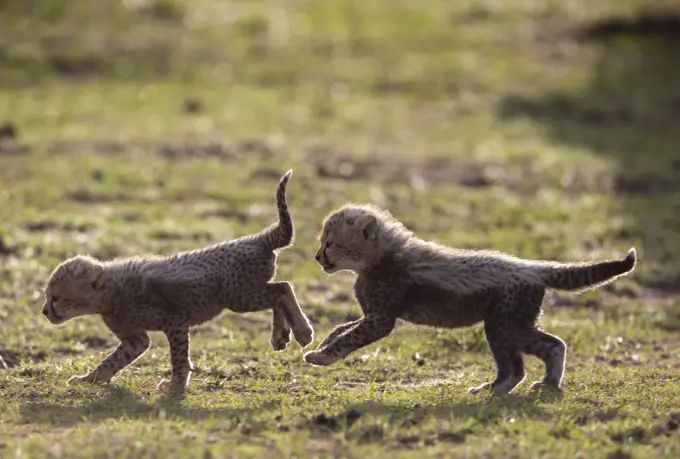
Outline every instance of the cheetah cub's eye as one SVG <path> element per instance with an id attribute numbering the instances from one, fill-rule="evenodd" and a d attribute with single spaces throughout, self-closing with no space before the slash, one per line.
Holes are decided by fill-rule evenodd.
<path id="1" fill-rule="evenodd" d="M 53 295 L 52 296 L 52 302 L 58 302 L 60 298 L 59 296 Z"/>
<path id="2" fill-rule="evenodd" d="M 326 248 L 328 248 L 332 246 L 333 244 L 333 242 L 331 241 L 326 241 Z"/>

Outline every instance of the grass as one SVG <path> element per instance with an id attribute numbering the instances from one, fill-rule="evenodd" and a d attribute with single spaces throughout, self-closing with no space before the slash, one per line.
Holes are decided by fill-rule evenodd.
<path id="1" fill-rule="evenodd" d="M 0 351 L 9 369 L 0 371 L 0 455 L 4 457 L 321 457 L 680 457 L 680 358 L 680 271 L 678 138 L 680 66 L 672 56 L 678 39 L 660 29 L 620 33 L 605 39 L 581 38 L 578 32 L 613 17 L 632 17 L 650 6 L 648 1 L 421 1 L 281 1 L 181 1 L 89 2 L 74 0 L 65 3 L 8 1 L 0 5 L 0 121 L 6 134 L 0 141 Z M 67 377 L 90 370 L 116 343 L 97 318 L 86 316 L 54 329 L 40 315 L 40 288 L 57 262 L 81 251 L 105 258 L 143 253 L 169 253 L 255 232 L 275 219 L 272 197 L 279 175 L 294 168 L 288 196 L 298 232 L 295 246 L 281 254 L 278 278 L 292 281 L 320 341 L 333 326 L 360 312 L 351 299 L 351 275 L 327 278 L 312 260 L 322 216 L 346 201 L 373 202 L 388 208 L 421 236 L 459 247 L 498 249 L 529 258 L 582 260 L 621 255 L 634 245 L 642 258 L 635 274 L 598 291 L 579 296 L 555 293 L 546 300 L 545 329 L 564 338 L 570 347 L 562 398 L 529 394 L 526 383 L 508 397 L 470 396 L 465 389 L 493 377 L 493 363 L 480 327 L 456 331 L 423 329 L 401 324 L 391 336 L 326 369 L 307 366 L 296 343 L 277 355 L 268 346 L 270 313 L 225 314 L 194 330 L 191 355 L 197 367 L 184 402 L 169 402 L 154 387 L 169 371 L 167 342 L 155 333 L 151 350 L 106 387 L 66 386 Z M 528 358 L 529 380 L 540 378 L 542 365 Z M 652 6 L 667 12 L 673 2 L 658 1 Z"/>

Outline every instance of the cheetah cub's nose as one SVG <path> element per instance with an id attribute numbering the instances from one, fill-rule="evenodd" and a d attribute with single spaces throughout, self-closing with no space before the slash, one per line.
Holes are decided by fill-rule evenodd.
<path id="1" fill-rule="evenodd" d="M 320 256 L 321 258 L 320 254 L 316 254 L 315 257 L 315 258 L 317 262 L 320 261 Z"/>

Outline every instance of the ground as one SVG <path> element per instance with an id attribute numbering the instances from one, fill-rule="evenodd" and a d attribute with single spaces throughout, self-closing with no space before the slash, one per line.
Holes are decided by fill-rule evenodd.
<path id="1" fill-rule="evenodd" d="M 318 0 L 62 2 L 8 0 L 0 5 L 0 440 L 1 457 L 404 457 L 680 457 L 680 232 L 680 71 L 678 22 L 670 1 L 617 0 L 345 1 Z M 197 368 L 184 401 L 168 401 L 154 387 L 169 371 L 167 342 L 155 333 L 151 350 L 106 387 L 68 386 L 65 380 L 93 368 L 117 343 L 97 318 L 88 316 L 54 328 L 40 314 L 44 281 L 59 261 L 78 252 L 106 258 L 143 253 L 167 254 L 251 233 L 275 221 L 274 192 L 279 176 L 294 168 L 288 196 L 298 234 L 294 247 L 281 253 L 277 278 L 291 281 L 316 330 L 315 346 L 333 326 L 360 313 L 351 296 L 352 275 L 326 276 L 313 260 L 322 216 L 348 200 L 386 206 L 420 236 L 457 247 L 497 249 L 528 258 L 584 260 L 623 255 L 634 245 L 641 257 L 635 274 L 585 295 L 551 293 L 546 300 L 542 327 L 569 343 L 568 360 L 562 396 L 528 393 L 528 383 L 542 376 L 542 364 L 527 358 L 529 379 L 508 397 L 472 396 L 466 390 L 493 377 L 494 367 L 481 327 L 446 332 L 401 324 L 391 336 L 326 369 L 305 365 L 297 343 L 276 354 L 268 347 L 270 313 L 225 314 L 193 331 L 192 356 Z"/>

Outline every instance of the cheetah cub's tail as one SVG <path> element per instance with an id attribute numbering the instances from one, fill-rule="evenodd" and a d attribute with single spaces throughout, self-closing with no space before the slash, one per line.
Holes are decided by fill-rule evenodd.
<path id="1" fill-rule="evenodd" d="M 617 260 L 610 260 L 581 263 L 552 264 L 542 269 L 546 286 L 554 289 L 579 292 L 589 290 L 606 284 L 621 276 L 629 273 L 633 271 L 637 263 L 637 256 L 635 248 L 631 248 L 628 252 L 625 258 Z"/>
<path id="2" fill-rule="evenodd" d="M 286 196 L 288 183 L 293 171 L 289 170 L 281 179 L 277 189 L 276 200 L 279 218 L 279 222 L 266 229 L 262 234 L 262 238 L 271 250 L 287 247 L 293 242 L 294 236 L 294 227 L 291 216 L 288 210 Z"/>

